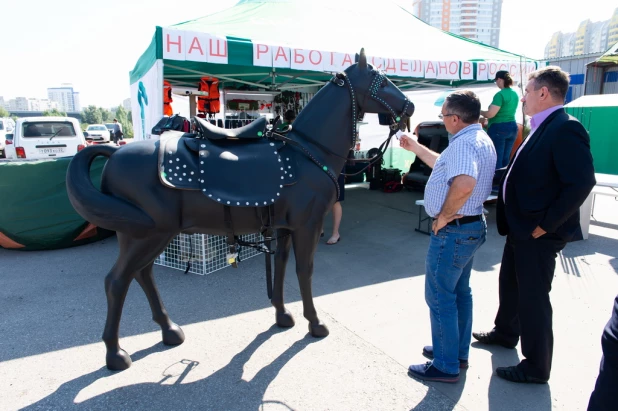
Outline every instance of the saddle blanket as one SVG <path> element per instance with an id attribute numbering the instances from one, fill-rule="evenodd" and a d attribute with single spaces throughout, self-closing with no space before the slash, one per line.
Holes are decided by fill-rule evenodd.
<path id="1" fill-rule="evenodd" d="M 159 143 L 159 174 L 162 184 L 173 189 L 199 190 L 209 198 L 222 204 L 237 207 L 250 207 L 267 206 L 275 203 L 280 198 L 283 187 L 297 182 L 295 152 L 286 147 L 283 143 L 270 141 L 265 138 L 246 140 L 212 140 L 195 138 L 195 135 L 176 132 L 168 132 Z"/>

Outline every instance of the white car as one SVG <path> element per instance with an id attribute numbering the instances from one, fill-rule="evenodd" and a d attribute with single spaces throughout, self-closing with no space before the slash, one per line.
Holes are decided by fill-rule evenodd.
<path id="1" fill-rule="evenodd" d="M 15 125 L 14 121 L 10 118 L 0 118 L 0 158 L 3 158 L 5 156 L 6 134 L 11 134 Z"/>
<path id="2" fill-rule="evenodd" d="M 88 126 L 86 130 L 86 138 L 90 139 L 94 141 L 110 142 L 110 132 L 106 126 L 102 124 L 94 124 Z"/>
<path id="3" fill-rule="evenodd" d="M 5 149 L 6 159 L 44 159 L 73 156 L 79 151 L 86 147 L 86 142 L 78 120 L 70 117 L 26 117 L 19 118 L 12 133 L 7 135 L 7 144 Z"/>

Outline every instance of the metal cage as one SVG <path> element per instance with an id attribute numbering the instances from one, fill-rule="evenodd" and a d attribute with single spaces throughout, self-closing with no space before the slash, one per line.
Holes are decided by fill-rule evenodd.
<path id="1" fill-rule="evenodd" d="M 201 275 L 205 275 L 227 267 L 230 265 L 226 259 L 228 248 L 226 237 L 220 236 L 214 236 L 203 234 L 180 234 L 173 239 L 160 256 L 155 260 L 155 264 L 162 266 L 185 271 L 189 262 L 190 264 L 188 272 Z M 244 246 L 239 246 L 239 261 L 261 254 L 257 249 Z M 240 237 L 243 241 L 252 242 L 263 241 L 263 237 L 258 233 L 246 235 Z"/>

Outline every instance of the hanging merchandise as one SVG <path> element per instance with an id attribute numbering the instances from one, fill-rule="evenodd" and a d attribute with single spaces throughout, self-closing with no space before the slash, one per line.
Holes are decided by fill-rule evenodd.
<path id="1" fill-rule="evenodd" d="M 197 109 L 200 112 L 207 114 L 215 114 L 220 112 L 220 97 L 218 85 L 220 81 L 214 77 L 206 76 L 201 78 L 198 86 L 198 90 L 207 92 L 209 96 L 198 96 Z"/>
<path id="2" fill-rule="evenodd" d="M 258 101 L 254 100 L 233 99 L 227 101 L 227 108 L 231 110 L 237 110 L 254 111 L 259 109 L 259 105 Z"/>
<path id="3" fill-rule="evenodd" d="M 166 116 L 171 116 L 173 115 L 173 111 L 171 105 L 173 101 L 172 96 L 172 91 L 171 84 L 167 81 L 163 80 L 163 114 Z"/>

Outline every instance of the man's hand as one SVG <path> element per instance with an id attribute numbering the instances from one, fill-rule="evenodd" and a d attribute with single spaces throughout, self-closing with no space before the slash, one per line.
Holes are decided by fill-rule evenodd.
<path id="1" fill-rule="evenodd" d="M 400 137 L 400 147 L 404 148 L 405 150 L 410 151 L 415 153 L 418 146 L 418 140 L 416 136 L 409 136 L 403 133 Z"/>
<path id="2" fill-rule="evenodd" d="M 463 215 L 458 214 L 451 217 L 452 218 L 447 218 L 445 217 L 441 214 L 439 214 L 433 222 L 432 226 L 432 230 L 435 235 L 437 235 L 438 231 L 447 225 L 447 224 L 455 219 L 463 217 Z"/>
<path id="3" fill-rule="evenodd" d="M 532 234 L 533 238 L 537 239 L 547 233 L 545 232 L 547 231 L 543 230 L 540 226 L 537 226 L 533 232 Z"/>

